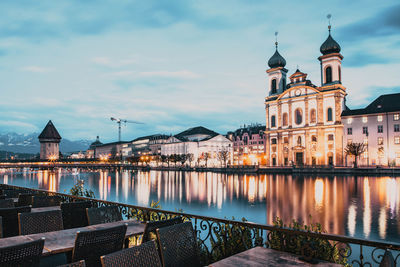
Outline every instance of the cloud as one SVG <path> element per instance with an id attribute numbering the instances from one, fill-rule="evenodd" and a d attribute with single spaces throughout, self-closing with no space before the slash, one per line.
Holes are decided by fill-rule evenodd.
<path id="1" fill-rule="evenodd" d="M 190 79 L 194 79 L 202 77 L 198 74 L 187 70 L 182 70 L 180 71 L 158 71 L 144 72 L 140 72 L 139 75 L 141 77 L 152 77 L 171 78 Z"/>
<path id="2" fill-rule="evenodd" d="M 344 62 L 344 66 L 351 67 L 361 67 L 373 64 L 387 64 L 396 61 L 392 58 L 385 57 L 384 55 L 379 55 L 371 53 L 363 52 L 354 52 L 352 53 L 348 53 Z"/>
<path id="3" fill-rule="evenodd" d="M 109 57 L 94 57 L 92 60 L 95 64 L 112 68 L 124 67 L 125 66 L 130 65 L 136 62 L 137 61 L 133 58 L 129 58 L 117 60 L 110 59 Z"/>
<path id="4" fill-rule="evenodd" d="M 50 68 L 38 66 L 36 66 L 32 65 L 34 66 L 30 66 L 22 67 L 21 70 L 23 71 L 37 73 L 46 73 L 52 71 L 52 69 Z"/>

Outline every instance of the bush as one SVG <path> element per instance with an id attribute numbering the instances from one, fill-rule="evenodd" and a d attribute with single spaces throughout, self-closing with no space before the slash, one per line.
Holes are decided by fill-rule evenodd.
<path id="1" fill-rule="evenodd" d="M 79 196 L 91 198 L 95 198 L 95 195 L 93 191 L 84 188 L 84 181 L 80 179 L 78 179 L 76 184 L 70 189 L 70 194 L 75 196 Z"/>

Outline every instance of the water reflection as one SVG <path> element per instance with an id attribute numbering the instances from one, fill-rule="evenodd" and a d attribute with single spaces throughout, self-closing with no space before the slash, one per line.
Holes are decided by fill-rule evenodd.
<path id="1" fill-rule="evenodd" d="M 254 222 L 272 224 L 275 217 L 279 216 L 285 223 L 289 223 L 294 219 L 307 223 L 320 222 L 328 233 L 340 234 L 373 239 L 381 239 L 400 242 L 400 178 L 386 177 L 320 177 L 273 175 L 231 175 L 211 173 L 181 172 L 136 172 L 128 171 L 116 172 L 102 171 L 92 172 L 60 170 L 56 172 L 42 171 L 37 172 L 0 170 L 0 182 L 40 188 L 62 192 L 71 188 L 77 178 L 85 180 L 86 185 L 93 190 L 98 198 L 145 206 L 149 206 L 152 200 L 159 200 L 162 208 L 170 210 L 182 209 L 186 212 L 218 217 L 234 217 L 238 219 L 243 217 Z"/>

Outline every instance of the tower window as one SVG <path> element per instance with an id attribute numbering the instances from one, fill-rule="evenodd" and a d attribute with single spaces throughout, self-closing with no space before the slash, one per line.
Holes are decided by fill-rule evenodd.
<path id="1" fill-rule="evenodd" d="M 298 107 L 295 111 L 295 121 L 297 125 L 300 125 L 302 122 L 302 110 L 299 108 Z"/>
<path id="2" fill-rule="evenodd" d="M 316 123 L 316 111 L 315 109 L 311 109 L 310 114 L 310 123 Z"/>
<path id="3" fill-rule="evenodd" d="M 283 126 L 288 126 L 288 115 L 285 111 L 285 113 L 283 113 Z"/>
<path id="4" fill-rule="evenodd" d="M 325 71 L 326 83 L 331 83 L 332 81 L 332 69 L 330 66 L 326 68 Z"/>
<path id="5" fill-rule="evenodd" d="M 277 92 L 277 81 L 276 79 L 272 79 L 271 84 L 271 92 L 272 94 L 276 94 Z"/>
<path id="6" fill-rule="evenodd" d="M 333 121 L 333 119 L 332 108 L 328 108 L 327 111 L 327 121 Z"/>
<path id="7" fill-rule="evenodd" d="M 274 115 L 272 116 L 271 117 L 271 127 L 276 127 L 276 116 Z"/>
<path id="8" fill-rule="evenodd" d="M 341 68 L 342 67 L 338 66 L 338 72 L 339 78 L 339 82 L 341 82 Z"/>

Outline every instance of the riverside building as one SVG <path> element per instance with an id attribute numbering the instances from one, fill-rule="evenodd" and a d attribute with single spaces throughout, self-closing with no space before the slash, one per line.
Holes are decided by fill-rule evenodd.
<path id="1" fill-rule="evenodd" d="M 278 43 L 276 42 L 276 51 L 268 62 L 269 69 L 267 70 L 269 94 L 265 99 L 266 119 L 266 166 L 309 165 L 326 165 L 330 164 L 343 165 L 343 125 L 341 121 L 341 115 L 345 105 L 346 88 L 342 85 L 341 70 L 341 62 L 343 58 L 340 46 L 331 36 L 331 27 L 329 26 L 329 36 L 320 48 L 321 55 L 318 59 L 320 63 L 321 79 L 321 85 L 317 86 L 307 79 L 307 74 L 298 69 L 287 79 L 286 61 L 278 51 Z"/>
<path id="2" fill-rule="evenodd" d="M 51 120 L 49 120 L 49 121 L 41 133 L 38 137 L 40 144 L 40 159 L 49 160 L 55 160 L 59 159 L 59 144 L 62 138 L 61 137 Z"/>

